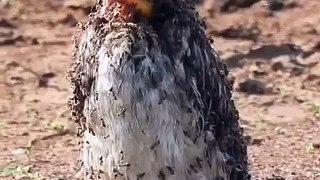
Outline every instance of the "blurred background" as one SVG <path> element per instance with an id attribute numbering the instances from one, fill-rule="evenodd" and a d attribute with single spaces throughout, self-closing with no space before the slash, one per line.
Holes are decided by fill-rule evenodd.
<path id="1" fill-rule="evenodd" d="M 318 0 L 198 0 L 198 8 L 208 27 L 207 32 L 215 41 L 215 46 L 230 69 L 235 88 L 234 97 L 241 116 L 241 120 L 249 147 L 250 166 L 254 179 L 283 180 L 320 180 L 320 4 Z M 78 21 L 83 20 L 92 8 L 93 0 L 0 0 L 0 179 L 74 179 L 77 171 L 76 159 L 78 155 L 74 124 L 68 120 L 69 114 L 66 104 L 69 95 L 68 83 L 65 76 L 72 54 L 72 36 Z"/>

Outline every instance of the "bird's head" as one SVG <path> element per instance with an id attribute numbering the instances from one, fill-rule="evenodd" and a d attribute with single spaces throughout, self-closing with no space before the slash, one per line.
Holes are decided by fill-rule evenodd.
<path id="1" fill-rule="evenodd" d="M 146 17 L 150 17 L 152 14 L 153 4 L 151 1 L 153 0 L 108 0 L 109 5 L 110 5 L 114 3 L 118 3 L 122 6 L 122 10 L 121 14 L 126 17 L 137 12 Z"/>

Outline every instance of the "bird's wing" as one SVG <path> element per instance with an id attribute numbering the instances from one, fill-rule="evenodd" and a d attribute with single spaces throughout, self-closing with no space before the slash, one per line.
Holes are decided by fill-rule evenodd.
<path id="1" fill-rule="evenodd" d="M 199 25 L 204 23 L 198 21 L 195 11 L 189 9 L 188 12 L 182 13 L 165 22 L 159 32 L 162 40 L 162 46 L 176 67 L 182 67 L 184 74 L 176 76 L 185 77 L 183 82 L 180 83 L 188 92 L 190 99 L 195 102 L 193 106 L 198 112 L 201 115 L 197 122 L 197 128 L 205 137 L 205 141 L 207 145 L 207 157 L 211 160 L 216 147 L 223 153 L 227 165 L 227 169 L 230 174 L 230 179 L 247 179 L 247 164 L 242 164 L 247 162 L 247 154 L 246 147 L 238 121 L 239 119 L 238 112 L 235 108 L 231 93 L 232 87 L 227 79 L 228 73 L 227 67 L 220 59 L 216 51 L 210 43 L 203 30 L 204 28 Z"/>

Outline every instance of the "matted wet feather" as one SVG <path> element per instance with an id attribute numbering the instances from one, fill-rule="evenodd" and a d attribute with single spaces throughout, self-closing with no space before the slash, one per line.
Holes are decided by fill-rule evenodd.
<path id="1" fill-rule="evenodd" d="M 97 5 L 97 12 L 90 14 L 89 19 L 75 35 L 74 52 L 73 61 L 69 70 L 69 77 L 73 91 L 73 96 L 69 102 L 73 119 L 79 123 L 79 135 L 81 139 L 81 171 L 86 179 L 108 179 L 183 180 L 242 180 L 249 179 L 247 164 L 247 152 L 241 129 L 238 122 L 238 113 L 231 98 L 232 88 L 227 79 L 228 72 L 226 67 L 210 44 L 203 30 L 203 26 L 192 4 L 179 0 L 173 1 L 169 3 L 164 0 L 156 6 L 155 12 L 162 11 L 162 15 L 149 20 L 136 23 L 127 23 L 117 16 L 119 8 L 115 6 L 109 7 L 102 5 Z M 177 11 L 166 12 L 166 6 L 172 9 L 176 7 Z"/>

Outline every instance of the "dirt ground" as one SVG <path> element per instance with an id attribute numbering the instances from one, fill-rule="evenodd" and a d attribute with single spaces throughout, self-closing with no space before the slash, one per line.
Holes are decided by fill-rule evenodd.
<path id="1" fill-rule="evenodd" d="M 320 180 L 320 5 L 318 0 L 292 0 L 288 3 L 271 5 L 262 0 L 247 8 L 233 8 L 228 12 L 219 11 L 209 3 L 198 8 L 207 22 L 208 34 L 214 38 L 216 48 L 230 68 L 235 82 L 234 96 L 241 116 L 241 123 L 245 130 L 249 148 L 250 168 L 254 179 L 287 180 Z M 71 38 L 78 20 L 83 20 L 90 9 L 86 1 L 38 0 L 0 0 L 0 179 L 75 179 L 77 171 L 76 161 L 78 154 L 77 142 L 75 136 L 75 125 L 68 120 L 69 112 L 65 105 L 70 94 L 65 74 L 71 58 L 72 43 Z"/>

